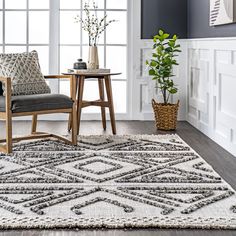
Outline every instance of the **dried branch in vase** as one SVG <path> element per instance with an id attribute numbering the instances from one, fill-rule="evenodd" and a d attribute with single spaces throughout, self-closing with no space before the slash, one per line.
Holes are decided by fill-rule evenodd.
<path id="1" fill-rule="evenodd" d="M 85 16 L 84 20 L 83 17 L 78 15 L 75 18 L 75 23 L 81 23 L 82 29 L 88 33 L 89 39 L 89 46 L 96 46 L 101 35 L 111 23 L 115 22 L 117 20 L 107 20 L 107 15 L 101 18 L 98 17 L 97 13 L 98 7 L 94 1 L 92 3 L 92 7 L 91 4 L 89 2 L 85 2 L 84 7 Z"/>

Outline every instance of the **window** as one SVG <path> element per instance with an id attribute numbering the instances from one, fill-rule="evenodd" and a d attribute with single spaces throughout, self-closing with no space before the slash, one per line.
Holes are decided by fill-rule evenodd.
<path id="1" fill-rule="evenodd" d="M 88 54 L 88 40 L 87 33 L 83 31 L 80 25 L 74 22 L 74 18 L 77 14 L 83 17 L 83 12 L 84 0 L 42 0 L 38 1 L 34 0 L 0 0 L 0 52 L 8 53 L 15 52 L 26 52 L 34 50 L 38 50 L 41 68 L 44 74 L 55 73 L 62 73 L 73 67 L 73 63 L 80 58 L 87 62 Z M 122 72 L 121 76 L 112 77 L 113 83 L 114 105 L 117 113 L 126 113 L 127 95 L 126 97 L 127 83 L 127 4 L 128 0 L 95 0 L 98 6 L 98 15 L 103 16 L 107 14 L 109 19 L 117 20 L 109 26 L 100 39 L 98 44 L 100 68 L 109 68 L 114 72 Z M 84 99 L 96 99 L 98 96 L 97 81 L 92 80 L 85 83 L 85 90 Z M 60 92 L 65 94 L 69 94 L 69 85 L 68 81 L 53 81 L 49 83 L 53 92 Z M 84 112 L 93 113 L 101 112 L 96 108 L 89 108 Z"/>
<path id="2" fill-rule="evenodd" d="M 43 73 L 48 74 L 49 68 L 49 0 L 42 0 L 38 1 L 32 0 L 1 0 L 0 3 L 0 52 L 10 53 L 15 52 L 26 52 L 34 50 L 38 50 L 41 66 Z"/>

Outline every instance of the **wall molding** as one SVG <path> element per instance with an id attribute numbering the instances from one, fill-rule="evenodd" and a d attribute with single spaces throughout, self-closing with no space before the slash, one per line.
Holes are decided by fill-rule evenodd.
<path id="1" fill-rule="evenodd" d="M 207 38 L 195 38 L 183 39 L 188 42 L 193 41 L 229 41 L 236 40 L 236 37 L 211 37 Z"/>
<path id="2" fill-rule="evenodd" d="M 188 122 L 212 139 L 231 153 L 236 156 L 236 108 L 235 104 L 236 98 L 236 94 L 234 91 L 236 87 L 236 38 L 217 38 L 213 39 L 188 40 L 187 47 L 187 112 L 186 114 Z"/>

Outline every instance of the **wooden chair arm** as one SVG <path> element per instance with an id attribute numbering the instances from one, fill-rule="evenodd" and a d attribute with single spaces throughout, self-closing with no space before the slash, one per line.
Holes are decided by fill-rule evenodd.
<path id="1" fill-rule="evenodd" d="M 11 78 L 7 77 L 0 77 L 0 82 L 3 82 L 4 84 L 11 83 Z"/>
<path id="2" fill-rule="evenodd" d="M 43 77 L 46 79 L 69 79 L 70 83 L 70 96 L 73 101 L 76 101 L 76 81 L 74 80 L 72 75 L 47 75 Z"/>

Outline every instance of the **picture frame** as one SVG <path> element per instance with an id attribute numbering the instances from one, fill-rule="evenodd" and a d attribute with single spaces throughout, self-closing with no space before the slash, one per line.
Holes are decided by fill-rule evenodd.
<path id="1" fill-rule="evenodd" d="M 236 0 L 210 0 L 210 10 L 209 25 L 212 26 L 222 25 L 226 24 L 230 24 L 236 22 Z"/>

